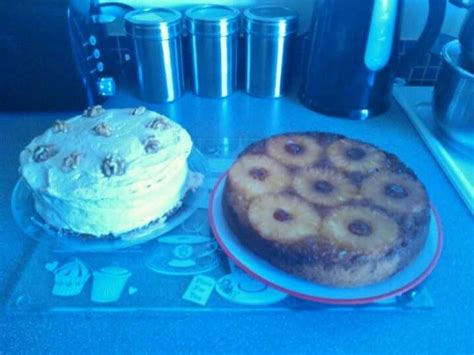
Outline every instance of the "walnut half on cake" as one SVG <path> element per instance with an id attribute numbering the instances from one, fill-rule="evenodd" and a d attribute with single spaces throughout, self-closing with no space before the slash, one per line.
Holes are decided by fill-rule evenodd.
<path id="1" fill-rule="evenodd" d="M 83 114 L 64 121 L 56 121 L 54 125 L 32 141 L 20 154 L 21 173 L 32 190 L 36 210 L 46 223 L 57 228 L 100 237 L 106 235 L 117 235 L 146 225 L 154 220 L 163 219 L 180 205 L 187 190 L 195 187 L 193 173 L 189 170 L 187 160 L 192 148 L 191 137 L 181 126 L 162 115 L 141 107 L 133 109 L 105 109 L 97 106 L 86 109 Z"/>
<path id="2" fill-rule="evenodd" d="M 351 287 L 370 284 L 386 279 L 403 268 L 418 255 L 428 236 L 430 215 L 428 198 L 425 188 L 412 172 L 395 156 L 387 153 L 370 144 L 329 133 L 295 133 L 275 136 L 252 144 L 239 157 L 230 169 L 224 189 L 223 206 L 225 218 L 242 243 L 255 254 L 288 273 L 318 283 L 338 287 Z"/>

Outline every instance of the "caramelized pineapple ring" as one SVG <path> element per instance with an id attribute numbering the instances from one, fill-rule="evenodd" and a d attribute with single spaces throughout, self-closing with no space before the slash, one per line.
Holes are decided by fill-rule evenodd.
<path id="1" fill-rule="evenodd" d="M 324 237 L 329 239 L 335 245 L 343 249 L 362 251 L 374 254 L 382 253 L 394 246 L 399 235 L 399 228 L 396 222 L 383 212 L 368 207 L 360 206 L 342 206 L 333 210 L 323 221 L 321 232 Z"/>
<path id="2" fill-rule="evenodd" d="M 328 206 L 335 206 L 357 197 L 357 188 L 343 175 L 335 170 L 329 169 L 314 168 L 312 169 L 303 171 L 296 176 L 292 185 L 300 196 L 311 202 Z"/>
<path id="3" fill-rule="evenodd" d="M 304 167 L 309 166 L 313 163 L 319 160 L 323 148 L 316 142 L 316 140 L 309 136 L 295 135 L 284 135 L 270 138 L 267 143 L 267 151 L 270 156 L 282 163 L 289 166 Z"/>
<path id="4" fill-rule="evenodd" d="M 331 144 L 328 148 L 328 155 L 332 163 L 338 168 L 351 172 L 357 172 L 365 174 L 388 167 L 388 162 L 384 153 L 371 145 L 347 139 L 341 139 Z"/>
<path id="5" fill-rule="evenodd" d="M 379 172 L 373 174 L 366 179 L 363 184 L 361 190 L 361 194 L 375 204 L 388 210 L 400 213 L 415 212 L 420 212 L 427 204 L 427 195 L 422 185 L 411 176 L 407 174 L 397 174 L 390 172 Z"/>
<path id="6" fill-rule="evenodd" d="M 274 195 L 265 195 L 258 197 L 252 201 L 249 207 L 248 216 L 250 222 L 253 227 L 263 238 L 284 243 L 290 243 L 310 237 L 318 234 L 321 223 L 321 218 L 314 208 L 308 203 L 299 197 L 280 194 Z"/>
<path id="7" fill-rule="evenodd" d="M 287 169 L 272 158 L 262 155 L 248 155 L 240 158 L 231 168 L 229 174 L 229 181 L 245 198 L 249 200 L 254 197 L 265 193 L 274 192 L 279 192 L 291 185 L 291 177 Z"/>

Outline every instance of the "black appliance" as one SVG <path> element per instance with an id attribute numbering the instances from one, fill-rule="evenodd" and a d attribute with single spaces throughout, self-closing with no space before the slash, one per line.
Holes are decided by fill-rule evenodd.
<path id="1" fill-rule="evenodd" d="M 401 18 L 404 0 L 318 0 L 315 4 L 309 38 L 305 47 L 302 84 L 300 90 L 300 98 L 305 105 L 314 110 L 325 114 L 355 119 L 362 119 L 385 112 L 389 106 L 394 69 L 397 59 L 393 54 L 397 53 L 400 37 Z M 442 27 L 446 6 L 446 0 L 430 0 L 428 18 L 422 34 L 416 46 L 401 59 L 404 66 L 430 50 Z"/>
<path id="2" fill-rule="evenodd" d="M 18 110 L 79 109 L 103 102 L 107 97 L 115 93 L 115 82 L 125 71 L 126 64 L 131 59 L 127 52 L 122 20 L 125 13 L 134 8 L 121 3 L 112 3 L 100 4 L 94 1 L 77 0 L 65 1 L 22 1 L 0 2 L 0 96 L 0 110 Z"/>
<path id="3" fill-rule="evenodd" d="M 82 108 L 87 103 L 83 88 L 82 79 L 77 71 L 70 45 L 67 18 L 67 3 L 54 2 L 10 1 L 0 1 L 0 110 L 61 109 L 80 104 Z"/>

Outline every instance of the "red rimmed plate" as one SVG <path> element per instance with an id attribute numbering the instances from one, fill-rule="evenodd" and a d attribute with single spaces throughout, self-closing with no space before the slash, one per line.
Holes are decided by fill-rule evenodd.
<path id="1" fill-rule="evenodd" d="M 425 280 L 435 267 L 440 257 L 443 241 L 441 222 L 437 213 L 432 207 L 432 216 L 430 224 L 430 232 L 426 242 L 418 257 L 411 262 L 407 267 L 391 277 L 381 282 L 366 286 L 351 288 L 336 288 L 313 283 L 286 273 L 275 267 L 243 246 L 226 221 L 223 213 L 222 204 L 223 190 L 227 176 L 225 173 L 217 182 L 211 194 L 209 205 L 209 216 L 211 228 L 218 243 L 232 261 L 249 274 L 268 285 L 293 296 L 311 301 L 339 305 L 350 305 L 370 303 L 399 295 L 406 292 L 415 287 Z"/>

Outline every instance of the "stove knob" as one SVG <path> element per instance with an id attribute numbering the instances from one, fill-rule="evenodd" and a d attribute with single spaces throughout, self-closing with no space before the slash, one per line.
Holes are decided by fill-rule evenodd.
<path id="1" fill-rule="evenodd" d="M 88 43 L 93 46 L 95 46 L 97 43 L 97 38 L 93 35 L 91 35 L 88 40 Z"/>
<path id="2" fill-rule="evenodd" d="M 101 55 L 100 50 L 96 48 L 95 48 L 92 53 L 92 55 L 95 59 L 99 59 Z"/>
<path id="3" fill-rule="evenodd" d="M 95 47 L 97 43 L 97 39 L 94 35 L 90 35 L 86 42 L 83 43 L 83 47 L 86 47 L 90 46 Z"/>
<path id="4" fill-rule="evenodd" d="M 100 96 L 106 96 L 106 97 L 115 95 L 116 89 L 115 80 L 111 77 L 104 77 L 96 79 L 96 83 L 97 91 Z"/>

